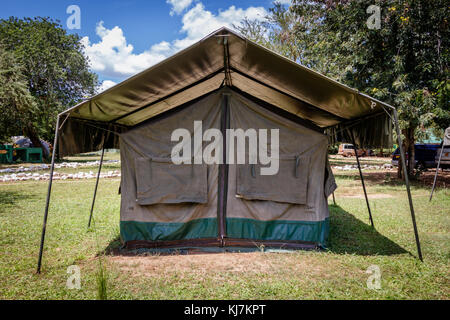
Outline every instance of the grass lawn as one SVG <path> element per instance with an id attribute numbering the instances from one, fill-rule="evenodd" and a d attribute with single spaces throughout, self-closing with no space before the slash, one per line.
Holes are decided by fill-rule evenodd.
<path id="1" fill-rule="evenodd" d="M 97 295 L 97 278 L 99 253 L 107 252 L 101 259 L 106 266 L 108 299 L 450 299 L 449 261 L 450 257 L 450 189 L 438 189 L 430 205 L 428 201 L 429 188 L 417 183 L 412 188 L 424 258 L 424 264 L 415 258 L 416 249 L 405 189 L 399 182 L 379 171 L 365 172 L 376 230 L 370 227 L 365 203 L 357 171 L 335 172 L 339 187 L 335 194 L 337 205 L 330 205 L 331 217 L 330 243 L 328 252 L 300 251 L 288 253 L 258 252 L 181 255 L 148 255 L 112 254 L 110 249 L 119 248 L 119 179 L 104 179 L 100 181 L 95 213 L 96 232 L 87 230 L 88 217 L 95 180 L 61 181 L 54 182 L 41 275 L 35 274 L 47 185 L 46 181 L 20 182 L 0 185 L 0 299 L 95 299 Z M 67 267 L 75 264 L 81 268 L 81 289 L 67 289 Z M 381 290 L 368 289 L 366 283 L 369 276 L 366 271 L 370 265 L 378 265 L 381 271 Z"/>

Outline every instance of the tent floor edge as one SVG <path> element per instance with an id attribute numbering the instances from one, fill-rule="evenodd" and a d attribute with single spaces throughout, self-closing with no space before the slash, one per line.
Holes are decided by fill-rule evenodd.
<path id="1" fill-rule="evenodd" d="M 132 240 L 125 243 L 124 248 L 128 250 L 145 249 L 176 249 L 185 248 L 208 247 L 219 247 L 223 248 L 230 247 L 253 248 L 259 248 L 257 249 L 266 248 L 286 249 L 297 250 L 318 250 L 322 249 L 319 243 L 314 242 L 300 241 L 268 240 L 243 239 L 231 238 L 224 238 L 222 243 L 221 239 L 213 238 L 203 238 L 199 239 L 187 239 L 179 240 L 161 241 L 139 240 Z"/>

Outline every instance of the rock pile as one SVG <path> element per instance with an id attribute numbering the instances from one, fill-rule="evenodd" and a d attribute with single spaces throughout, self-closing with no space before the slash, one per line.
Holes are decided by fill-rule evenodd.
<path id="1" fill-rule="evenodd" d="M 393 168 L 392 164 L 388 163 L 386 163 L 382 165 L 366 165 L 368 164 L 361 165 L 361 169 L 364 170 L 392 170 Z M 355 163 L 354 165 L 336 166 L 332 166 L 333 169 L 346 171 L 353 170 L 358 170 L 358 167 Z"/>
<path id="2" fill-rule="evenodd" d="M 8 175 L 0 176 L 0 182 L 7 182 L 28 181 L 32 181 L 49 180 L 50 174 L 48 173 L 41 174 L 37 173 L 28 173 L 23 172 L 19 173 L 15 173 Z M 87 172 L 67 173 L 54 172 L 53 180 L 72 180 L 91 179 L 96 178 L 97 174 L 92 171 Z M 101 173 L 99 178 L 113 178 L 120 177 L 121 175 L 119 170 L 115 170 L 113 171 L 109 171 L 106 173 Z"/>
<path id="3" fill-rule="evenodd" d="M 26 167 L 22 166 L 15 168 L 10 168 L 0 169 L 0 173 L 15 173 L 30 172 L 42 170 L 47 170 L 51 167 L 47 164 L 38 164 L 36 165 L 31 165 Z M 99 165 L 101 161 L 97 161 L 83 162 L 66 162 L 54 164 L 56 169 L 63 168 L 71 168 L 90 167 L 94 167 Z M 119 163 L 119 160 L 104 160 L 103 162 L 104 164 L 113 163 Z"/>

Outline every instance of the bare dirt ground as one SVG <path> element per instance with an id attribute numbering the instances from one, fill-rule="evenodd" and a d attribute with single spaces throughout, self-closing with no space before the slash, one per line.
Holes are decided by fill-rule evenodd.
<path id="1" fill-rule="evenodd" d="M 115 256 L 110 258 L 111 261 L 118 265 L 122 271 L 131 271 L 135 272 L 139 275 L 143 275 L 147 276 L 177 272 L 189 272 L 194 271 L 200 273 L 206 273 L 215 270 L 216 272 L 223 271 L 237 273 L 250 271 L 255 273 L 264 272 L 270 272 L 273 267 L 271 263 L 267 263 L 270 258 L 264 256 L 260 253 L 219 253 L 207 254 L 169 255 L 130 256 Z M 253 267 L 248 268 L 249 264 Z"/>
<path id="2" fill-rule="evenodd" d="M 324 274 L 321 266 L 314 263 L 314 269 L 310 268 L 313 262 L 310 257 L 304 255 L 301 259 L 293 259 L 289 257 L 296 254 L 294 253 L 286 255 L 273 253 L 253 252 L 229 252 L 225 253 L 203 253 L 185 254 L 133 256 L 128 254 L 107 257 L 110 262 L 117 266 L 121 272 L 130 274 L 134 277 L 157 277 L 166 276 L 172 274 L 194 273 L 199 274 L 221 274 L 225 273 L 240 274 L 276 274 L 281 270 L 291 269 L 303 272 L 307 270 L 310 276 Z"/>
<path id="3" fill-rule="evenodd" d="M 380 184 L 386 182 L 386 178 L 387 179 L 394 183 L 398 183 L 403 182 L 397 176 L 397 171 L 395 167 L 395 170 L 387 170 L 367 171 L 363 171 L 364 180 L 372 184 Z M 435 174 L 435 169 L 429 169 L 422 173 L 418 179 L 411 179 L 411 183 L 422 185 L 422 186 L 431 188 L 432 187 Z M 439 169 L 439 171 L 436 183 L 436 187 L 445 188 L 450 186 L 450 170 L 447 169 L 443 171 Z M 339 170 L 333 170 L 335 175 L 348 176 L 359 176 L 359 172 L 351 172 Z"/>
<path id="4" fill-rule="evenodd" d="M 378 199 L 393 198 L 393 196 L 389 194 L 378 193 L 376 194 L 368 194 L 368 198 L 371 199 Z M 348 198 L 363 199 L 365 198 L 364 194 L 340 194 L 339 196 L 344 198 Z"/>
<path id="5" fill-rule="evenodd" d="M 439 187 L 446 187 L 450 186 L 450 170 L 446 169 L 445 171 L 439 170 L 439 172 L 437 178 L 436 185 Z M 420 180 L 423 185 L 432 186 L 434 178 L 436 171 L 435 169 L 429 169 L 428 171 L 423 173 L 420 178 Z"/>

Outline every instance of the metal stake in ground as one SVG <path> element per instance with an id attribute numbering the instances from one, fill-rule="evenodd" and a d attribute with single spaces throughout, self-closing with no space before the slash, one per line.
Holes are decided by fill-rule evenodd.
<path id="1" fill-rule="evenodd" d="M 398 116 L 397 111 L 394 107 L 393 111 L 396 130 L 399 147 L 402 165 L 408 197 L 411 215 L 414 231 L 416 243 L 419 259 L 423 261 L 420 243 L 416 222 L 414 209 L 413 205 L 412 196 L 410 190 L 409 179 L 406 164 L 405 156 L 402 144 L 400 129 L 398 123 Z"/>
<path id="2" fill-rule="evenodd" d="M 49 208 L 50 199 L 52 187 L 53 174 L 54 172 L 55 156 L 57 151 L 57 147 L 59 127 L 59 115 L 57 118 L 53 148 L 52 158 L 51 163 L 50 174 L 48 187 L 44 217 L 42 230 L 40 248 L 37 269 L 37 273 L 39 274 L 41 270 L 42 257 L 43 253 L 47 221 Z"/>
<path id="3" fill-rule="evenodd" d="M 367 206 L 369 214 L 370 222 L 372 227 L 374 228 L 374 224 L 372 216 L 368 198 L 367 194 L 364 180 L 361 167 L 360 164 L 359 157 L 357 151 L 355 140 L 353 133 L 350 128 L 351 137 L 356 158 L 360 176 L 364 193 Z"/>

